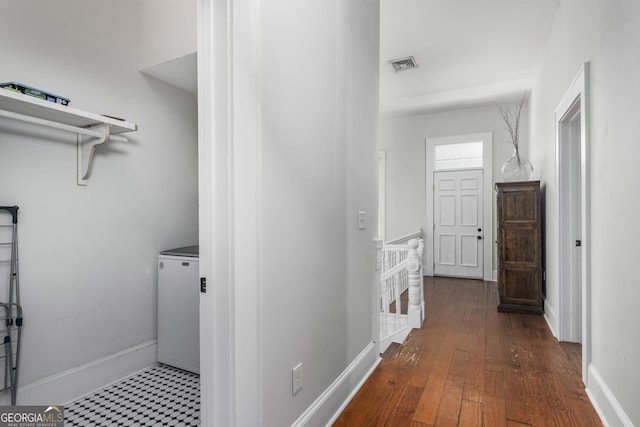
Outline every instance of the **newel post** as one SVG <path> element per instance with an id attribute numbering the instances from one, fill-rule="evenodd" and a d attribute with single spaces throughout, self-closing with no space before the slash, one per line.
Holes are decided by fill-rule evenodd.
<path id="1" fill-rule="evenodd" d="M 422 299 L 422 287 L 421 266 L 422 262 L 418 250 L 419 244 L 416 239 L 411 239 L 408 244 L 409 248 L 407 258 L 408 284 L 408 318 L 409 328 L 421 328 L 424 317 L 422 312 L 423 310 L 421 301 Z"/>

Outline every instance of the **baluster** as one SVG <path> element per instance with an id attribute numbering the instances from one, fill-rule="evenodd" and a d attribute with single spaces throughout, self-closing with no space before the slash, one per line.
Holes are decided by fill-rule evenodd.
<path id="1" fill-rule="evenodd" d="M 415 239 L 411 239 L 409 243 L 409 250 L 407 256 L 407 266 L 409 287 L 408 294 L 409 299 L 408 306 L 408 312 L 409 328 L 421 328 L 423 319 L 421 300 L 422 277 L 420 277 L 420 270 L 421 260 L 418 252 L 419 242 Z"/>
<path id="2" fill-rule="evenodd" d="M 402 307 L 400 295 L 401 291 L 400 289 L 402 284 L 402 272 L 394 275 L 395 281 L 395 315 L 396 325 L 400 325 L 401 309 L 401 305 Z"/>
<path id="3" fill-rule="evenodd" d="M 381 239 L 374 239 L 375 245 L 375 252 L 376 268 L 377 272 L 376 277 L 376 284 L 380 292 L 381 309 L 383 314 L 383 318 L 385 323 L 387 322 L 388 312 L 388 296 L 387 283 L 381 281 L 381 275 L 385 270 L 385 263 L 387 262 L 383 248 L 383 243 Z"/>
<path id="4" fill-rule="evenodd" d="M 401 289 L 399 293 L 399 296 L 406 290 L 408 289 L 408 276 L 406 272 L 406 270 L 402 276 L 402 284 Z"/>
<path id="5" fill-rule="evenodd" d="M 422 262 L 424 259 L 424 239 L 420 239 L 418 242 L 418 254 L 420 257 L 420 301 L 421 325 L 424 321 L 424 317 L 426 314 L 424 307 L 424 272 L 422 269 Z"/>

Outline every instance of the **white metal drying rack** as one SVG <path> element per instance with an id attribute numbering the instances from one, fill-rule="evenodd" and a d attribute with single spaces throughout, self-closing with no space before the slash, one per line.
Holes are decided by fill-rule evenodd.
<path id="1" fill-rule="evenodd" d="M 128 142 L 127 138 L 115 134 L 133 131 L 137 131 L 137 125 L 132 123 L 76 109 L 15 92 L 0 88 L 0 116 L 11 119 L 68 131 L 77 134 L 77 185 L 86 185 L 91 169 L 94 151 L 97 146 L 110 140 L 121 142 Z"/>

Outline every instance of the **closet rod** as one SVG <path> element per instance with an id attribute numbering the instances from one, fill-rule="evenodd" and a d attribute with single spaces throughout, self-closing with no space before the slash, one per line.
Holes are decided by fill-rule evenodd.
<path id="1" fill-rule="evenodd" d="M 25 122 L 49 127 L 64 130 L 75 133 L 100 138 L 104 136 L 104 134 L 94 130 L 88 129 L 48 120 L 21 114 L 0 109 L 0 116 Z M 119 142 L 126 142 L 129 140 L 125 137 L 114 135 L 110 135 L 108 139 Z"/>

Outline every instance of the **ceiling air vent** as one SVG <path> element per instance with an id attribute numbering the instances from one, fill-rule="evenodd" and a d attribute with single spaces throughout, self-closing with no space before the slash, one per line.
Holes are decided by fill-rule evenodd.
<path id="1" fill-rule="evenodd" d="M 393 67 L 396 72 L 403 71 L 415 68 L 419 67 L 418 66 L 413 56 L 402 58 L 389 61 Z"/>

